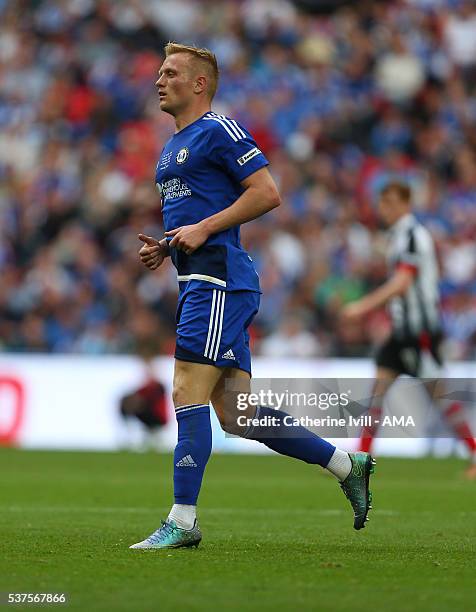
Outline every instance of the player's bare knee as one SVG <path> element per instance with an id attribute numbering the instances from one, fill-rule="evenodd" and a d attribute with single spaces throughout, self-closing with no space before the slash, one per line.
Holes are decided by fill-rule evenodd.
<path id="1" fill-rule="evenodd" d="M 190 388 L 190 386 L 185 381 L 179 380 L 174 383 L 172 394 L 173 401 L 175 408 L 192 404 L 208 404 L 208 399 L 205 393 Z"/>
<path id="2" fill-rule="evenodd" d="M 185 362 L 176 360 L 175 365 L 173 388 L 172 394 L 175 407 L 191 404 L 209 404 L 211 393 L 221 373 L 219 368 L 202 364 Z"/>
<path id="3" fill-rule="evenodd" d="M 187 395 L 185 387 L 183 384 L 175 382 L 172 393 L 173 403 L 176 408 L 182 406 L 192 403 L 189 397 L 187 400 Z"/>

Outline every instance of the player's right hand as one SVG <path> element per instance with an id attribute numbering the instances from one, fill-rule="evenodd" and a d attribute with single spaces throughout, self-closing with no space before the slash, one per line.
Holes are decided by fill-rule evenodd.
<path id="1" fill-rule="evenodd" d="M 143 264 L 151 270 L 157 269 L 163 262 L 167 255 L 167 247 L 161 244 L 157 239 L 143 234 L 139 234 L 138 237 L 144 244 L 139 251 L 140 258 Z"/>

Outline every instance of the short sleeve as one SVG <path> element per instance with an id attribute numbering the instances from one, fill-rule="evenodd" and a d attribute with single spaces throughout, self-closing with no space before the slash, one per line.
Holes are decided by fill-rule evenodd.
<path id="1" fill-rule="evenodd" d="M 398 269 L 403 269 L 413 273 L 413 274 L 417 274 L 421 264 L 421 260 L 422 254 L 418 251 L 416 239 L 414 232 L 412 231 L 409 236 L 408 242 L 404 251 L 401 254 L 397 266 Z"/>
<path id="2" fill-rule="evenodd" d="M 237 181 L 241 182 L 256 171 L 268 165 L 268 161 L 259 148 L 250 133 L 236 121 L 225 117 L 216 115 L 208 118 L 214 128 L 209 130 L 210 138 L 210 151 L 215 163 L 223 167 L 225 171 Z"/>

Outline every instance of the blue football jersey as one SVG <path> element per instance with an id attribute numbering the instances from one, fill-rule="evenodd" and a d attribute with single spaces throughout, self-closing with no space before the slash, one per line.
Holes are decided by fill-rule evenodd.
<path id="1" fill-rule="evenodd" d="M 156 183 L 161 195 L 162 208 L 165 230 L 169 231 L 181 226 L 195 224 L 230 206 L 244 191 L 241 182 L 253 173 L 269 164 L 249 133 L 236 121 L 210 111 L 172 136 L 163 149 L 156 171 Z M 177 271 L 181 291 L 194 287 L 209 288 L 221 287 L 228 291 L 245 290 L 260 291 L 258 276 L 251 259 L 240 243 L 240 227 L 236 226 L 210 236 L 203 245 L 190 255 L 181 250 L 171 248 L 171 257 Z"/>

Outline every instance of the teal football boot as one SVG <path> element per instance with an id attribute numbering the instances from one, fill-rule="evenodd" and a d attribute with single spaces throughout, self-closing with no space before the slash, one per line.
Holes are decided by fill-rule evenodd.
<path id="1" fill-rule="evenodd" d="M 350 502 L 354 511 L 354 529 L 359 530 L 365 527 L 365 522 L 369 520 L 368 515 L 369 511 L 372 507 L 372 495 L 369 489 L 369 483 L 370 475 L 374 473 L 376 463 L 369 453 L 358 452 L 356 453 L 348 453 L 352 463 L 352 468 L 350 473 L 340 485 L 345 495 Z"/>
<path id="2" fill-rule="evenodd" d="M 165 549 L 198 546 L 202 538 L 202 535 L 196 520 L 192 529 L 186 530 L 178 527 L 175 522 L 171 520 L 161 521 L 162 526 L 146 539 L 130 546 L 129 549 Z"/>

